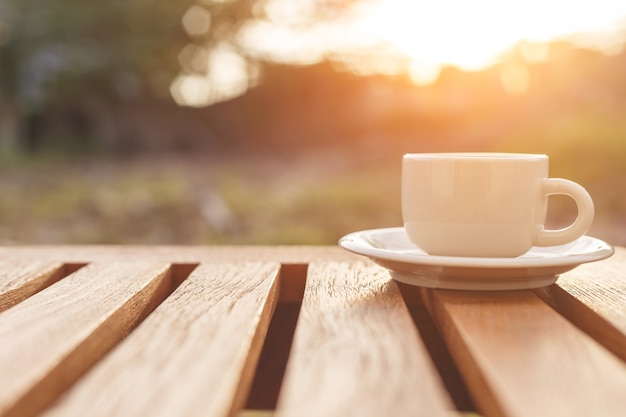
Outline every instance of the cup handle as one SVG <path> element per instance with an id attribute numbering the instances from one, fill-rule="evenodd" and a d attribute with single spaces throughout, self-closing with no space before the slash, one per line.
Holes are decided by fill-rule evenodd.
<path id="1" fill-rule="evenodd" d="M 545 195 L 562 194 L 566 195 L 574 199 L 578 209 L 578 213 L 577 217 L 573 223 L 567 227 L 556 230 L 542 230 L 537 237 L 534 243 L 535 246 L 551 246 L 562 245 L 573 241 L 584 235 L 590 229 L 594 216 L 594 206 L 590 195 L 581 185 L 569 180 L 558 178 L 543 179 L 542 190 Z"/>

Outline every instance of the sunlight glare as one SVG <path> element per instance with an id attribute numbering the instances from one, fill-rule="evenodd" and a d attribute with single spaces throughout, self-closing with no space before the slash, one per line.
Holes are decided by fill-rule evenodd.
<path id="1" fill-rule="evenodd" d="M 612 31 L 613 37 L 591 37 L 589 33 L 618 27 L 619 17 L 626 16 L 626 1 L 623 6 L 611 0 L 553 0 L 549 2 L 542 0 L 509 1 L 497 0 L 440 0 L 436 2 L 425 2 L 413 0 L 363 0 L 353 8 L 352 14 L 332 24 L 325 22 L 302 26 L 310 16 L 312 0 L 268 0 L 263 8 L 268 19 L 253 21 L 243 27 L 239 37 L 240 44 L 258 56 L 290 64 L 304 64 L 318 61 L 327 57 L 337 58 L 358 73 L 407 73 L 416 84 L 426 84 L 435 80 L 442 66 L 451 65 L 470 71 L 483 69 L 499 61 L 504 53 L 516 44 L 523 41 L 527 43 L 522 52 L 529 63 L 545 60 L 549 51 L 546 43 L 565 36 L 579 42 L 585 41 L 597 49 L 614 51 L 624 43 L 623 27 Z"/>
<path id="2" fill-rule="evenodd" d="M 543 62 L 549 57 L 550 47 L 548 43 L 523 42 L 520 46 L 520 51 L 523 57 L 527 62 L 532 63 Z"/>
<path id="3" fill-rule="evenodd" d="M 427 73 L 432 73 L 432 66 L 453 65 L 465 70 L 475 70 L 484 68 L 496 62 L 504 52 L 522 40 L 531 41 L 535 44 L 550 41 L 556 38 L 577 33 L 605 29 L 615 23 L 617 18 L 626 14 L 626 3 L 622 6 L 612 0 L 583 1 L 555 0 L 548 2 L 541 0 L 509 1 L 495 0 L 477 0 L 473 1 L 443 0 L 427 3 L 408 0 L 375 0 L 363 4 L 355 28 L 363 33 L 375 33 L 376 37 L 396 47 L 416 63 L 415 68 L 424 65 L 428 68 Z M 530 59 L 544 59 L 545 50 L 536 49 L 529 54 Z"/>
<path id="4" fill-rule="evenodd" d="M 333 21 L 317 21 L 313 20 L 315 0 L 264 0 L 254 11 L 255 17 L 242 25 L 234 41 L 249 57 L 292 65 L 305 65 L 329 59 L 358 74 L 407 74 L 416 85 L 435 82 L 442 67 L 454 66 L 466 71 L 481 70 L 500 62 L 514 46 L 518 45 L 523 58 L 527 63 L 542 62 L 550 56 L 549 42 L 564 39 L 578 46 L 588 47 L 610 54 L 621 53 L 626 39 L 626 3 L 613 0 L 442 0 L 426 2 L 418 0 L 362 0 L 354 5 L 348 14 Z M 249 63 L 235 52 L 217 49 L 206 56 L 201 50 L 187 49 L 181 58 L 181 63 L 196 72 L 206 64 L 208 87 L 195 78 L 172 85 L 179 97 L 189 96 L 192 103 L 208 103 L 242 94 L 251 85 Z M 515 94 L 527 90 L 529 81 L 528 70 L 521 67 L 506 67 L 501 74 L 501 80 L 507 91 Z M 191 6 L 182 24 L 190 35 L 206 33 L 210 27 L 210 19 L 200 6 Z M 232 0 L 203 0 L 204 3 L 218 3 Z M 196 98 L 206 94 L 204 101 Z"/>
<path id="5" fill-rule="evenodd" d="M 301 65 L 313 63 L 323 59 L 324 53 L 325 38 L 328 32 L 316 30 L 307 30 L 288 27 L 268 21 L 261 20 L 246 23 L 239 32 L 237 41 L 254 56 L 261 58 L 292 65 Z"/>
<path id="6" fill-rule="evenodd" d="M 264 3 L 264 10 L 270 21 L 291 25 L 297 25 L 306 23 L 312 15 L 315 7 L 315 0 L 302 0 L 280 1 L 272 0 Z"/>
<path id="7" fill-rule="evenodd" d="M 255 83 L 254 73 L 245 59 L 231 47 L 225 44 L 221 44 L 209 53 L 206 65 L 206 74 L 182 74 L 172 84 L 170 90 L 177 104 L 196 107 L 209 105 L 216 102 L 234 98 L 245 93 L 249 87 Z"/>
<path id="8" fill-rule="evenodd" d="M 500 73 L 500 78 L 502 85 L 507 93 L 514 95 L 523 93 L 527 91 L 529 87 L 529 83 L 530 79 L 527 67 L 522 65 L 516 64 L 518 65 L 509 65 L 503 68 Z"/>
<path id="9" fill-rule="evenodd" d="M 430 84 L 437 80 L 441 69 L 439 64 L 435 63 L 421 62 L 417 60 L 412 60 L 410 64 L 408 69 L 408 73 L 412 81 L 417 85 L 425 85 Z"/>

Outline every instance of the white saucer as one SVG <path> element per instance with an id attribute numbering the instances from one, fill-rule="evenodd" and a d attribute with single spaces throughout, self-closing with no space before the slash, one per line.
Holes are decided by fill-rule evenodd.
<path id="1" fill-rule="evenodd" d="M 366 256 L 389 270 L 393 279 L 408 284 L 432 288 L 468 290 L 505 290 L 537 288 L 553 284 L 560 274 L 570 270 L 583 263 L 601 260 L 610 257 L 615 251 L 608 243 L 586 235 L 567 245 L 548 247 L 534 247 L 525 254 L 515 258 L 489 258 L 430 256 L 415 246 L 408 238 L 403 227 L 395 227 L 362 231 L 349 234 L 340 239 L 339 246 L 351 252 Z"/>

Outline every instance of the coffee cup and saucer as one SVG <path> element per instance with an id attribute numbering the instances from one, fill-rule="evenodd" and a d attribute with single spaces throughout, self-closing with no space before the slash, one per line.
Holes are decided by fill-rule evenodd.
<path id="1" fill-rule="evenodd" d="M 559 275 L 584 263 L 601 260 L 611 256 L 615 251 L 609 244 L 585 234 L 591 226 L 594 215 L 593 201 L 587 191 L 580 185 L 570 180 L 548 177 L 548 156 L 538 154 L 491 153 L 417 153 L 404 155 L 402 165 L 402 214 L 404 226 L 355 232 L 340 238 L 339 245 L 344 249 L 368 257 L 390 271 L 392 278 L 408 284 L 432 288 L 468 290 L 507 290 L 536 288 L 554 284 Z M 561 194 L 571 197 L 577 205 L 578 214 L 573 223 L 563 229 L 551 230 L 545 228 L 548 195 Z"/>

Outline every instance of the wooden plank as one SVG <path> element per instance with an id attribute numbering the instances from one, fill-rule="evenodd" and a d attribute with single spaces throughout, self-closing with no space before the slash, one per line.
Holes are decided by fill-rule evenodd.
<path id="1" fill-rule="evenodd" d="M 437 321 L 478 408 L 483 414 L 491 416 L 601 416 L 623 416 L 626 408 L 626 365 L 544 303 L 532 291 L 494 292 L 470 292 L 435 290 L 423 290 L 425 300 Z"/>
<path id="2" fill-rule="evenodd" d="M 441 381 L 423 345 L 398 288 L 384 269 L 365 262 L 350 263 L 310 263 L 303 301 L 282 389 L 279 397 L 277 415 L 282 416 L 384 416 L 446 416 L 453 407 L 443 388 Z"/>
<path id="3" fill-rule="evenodd" d="M 617 248 L 614 256 L 604 261 L 583 265 L 561 276 L 556 285 L 534 291 L 541 297 L 570 320 L 614 353 L 626 361 L 626 248 Z"/>
<path id="4" fill-rule="evenodd" d="M 0 312 L 1 312 L 24 300 L 30 296 L 60 279 L 65 273 L 65 268 L 63 263 L 57 261 L 43 260 L 33 260 L 7 259 L 5 260 L 0 260 Z"/>
<path id="5" fill-rule="evenodd" d="M 241 263 L 201 264 L 191 274 L 122 344 L 81 380 L 46 416 L 222 416 L 233 415 L 243 406 L 277 297 L 279 263 Z"/>
<path id="6" fill-rule="evenodd" d="M 0 314 L 0 410 L 0 416 L 30 416 L 36 414 L 54 399 L 96 361 L 134 327 L 136 323 L 170 291 L 169 265 L 137 262 L 127 263 L 88 265 L 10 309 Z"/>

